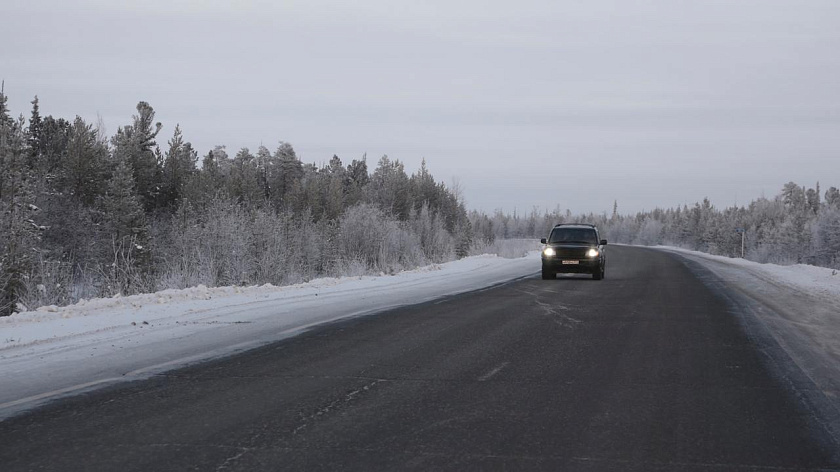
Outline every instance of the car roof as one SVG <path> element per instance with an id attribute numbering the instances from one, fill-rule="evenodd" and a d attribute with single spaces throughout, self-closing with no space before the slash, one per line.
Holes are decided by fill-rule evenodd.
<path id="1" fill-rule="evenodd" d="M 596 229 L 595 225 L 582 223 L 565 223 L 563 224 L 558 224 L 553 227 L 555 228 L 562 227 L 588 229 Z"/>

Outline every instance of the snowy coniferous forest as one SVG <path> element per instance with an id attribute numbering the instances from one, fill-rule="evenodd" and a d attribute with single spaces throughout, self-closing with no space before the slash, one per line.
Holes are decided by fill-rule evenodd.
<path id="1" fill-rule="evenodd" d="M 424 162 L 418 171 L 408 176 L 401 161 L 383 156 L 371 171 L 364 157 L 345 165 L 337 155 L 321 166 L 301 162 L 290 144 L 282 142 L 274 151 L 262 146 L 252 153 L 247 147 L 231 153 L 221 146 L 200 157 L 176 125 L 172 135 L 164 139 L 152 106 L 140 101 L 132 120 L 109 137 L 79 117 L 72 120 L 41 116 L 36 96 L 29 119 L 13 119 L 6 105 L 7 97 L 0 95 L 0 289 L 0 315 L 51 304 L 69 304 L 84 298 L 124 295 L 203 284 L 209 286 L 295 283 L 322 276 L 391 272 L 466 256 L 472 245 L 472 233 L 466 211 L 458 194 L 433 178 Z"/>
<path id="2" fill-rule="evenodd" d="M 701 203 L 643 212 L 632 215 L 620 215 L 616 201 L 612 213 L 573 215 L 568 211 L 539 212 L 536 208 L 526 215 L 495 213 L 492 217 L 471 211 L 470 218 L 477 242 L 489 238 L 531 238 L 546 237 L 555 223 L 572 222 L 584 222 L 596 224 L 604 237 L 615 243 L 643 245 L 667 245 L 732 257 L 740 257 L 742 241 L 740 230 L 744 230 L 744 251 L 746 259 L 764 263 L 791 264 L 800 263 L 840 269 L 840 191 L 834 186 L 821 195 L 819 182 L 814 188 L 806 188 L 790 182 L 785 184 L 778 195 L 770 199 L 762 197 L 746 205 L 717 209 L 706 199 Z"/>
<path id="3" fill-rule="evenodd" d="M 594 222 L 611 242 L 651 245 L 667 244 L 733 257 L 740 254 L 741 237 L 736 228 L 746 229 L 746 258 L 761 262 L 804 263 L 840 268 L 840 192 L 832 186 L 822 196 L 818 185 L 812 190 L 788 182 L 776 198 L 761 198 L 744 207 L 716 209 L 708 202 L 627 216 L 617 212 L 573 216 L 569 209 L 518 214 L 467 212 L 458 191 L 436 181 L 424 164 L 409 177 L 400 161 L 383 156 L 372 171 L 363 157 L 345 165 L 337 155 L 322 165 L 302 163 L 291 145 L 283 142 L 274 150 L 261 146 L 253 153 L 246 147 L 233 153 L 221 146 L 200 156 L 176 126 L 170 138 L 163 137 L 152 106 L 140 101 L 132 118 L 111 137 L 79 117 L 72 120 L 41 116 L 37 96 L 32 102 L 31 118 L 13 118 L 0 92 L 0 316 L 44 305 L 65 305 L 83 298 L 106 297 L 193 286 L 289 284 L 324 276 L 388 273 L 484 252 L 518 256 L 531 244 L 505 245 L 505 240 L 544 238 L 556 222 Z"/>

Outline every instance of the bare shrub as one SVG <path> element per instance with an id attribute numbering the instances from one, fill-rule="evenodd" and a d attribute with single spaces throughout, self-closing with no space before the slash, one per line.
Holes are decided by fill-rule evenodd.
<path id="1" fill-rule="evenodd" d="M 289 243 L 291 239 L 290 234 L 293 227 L 291 214 L 285 213 L 278 215 L 262 209 L 255 212 L 251 230 L 253 236 L 251 248 L 252 257 L 254 262 L 253 271 L 253 279 L 258 283 L 270 283 L 276 285 L 280 285 L 286 282 L 290 267 L 289 263 L 293 258 L 293 249 Z"/>
<path id="2" fill-rule="evenodd" d="M 361 259 L 341 258 L 337 262 L 336 270 L 334 275 L 339 276 L 358 277 L 370 274 L 370 271 L 367 263 Z"/>
<path id="3" fill-rule="evenodd" d="M 127 295 L 148 292 L 154 288 L 149 279 L 144 272 L 138 260 L 138 255 L 143 249 L 136 242 L 136 237 L 126 237 L 112 240 L 112 262 L 107 265 L 100 265 L 98 268 L 101 281 L 99 295 L 108 297 L 116 295 Z"/>
<path id="4" fill-rule="evenodd" d="M 408 229 L 405 224 L 389 218 L 383 222 L 383 235 L 377 260 L 376 268 L 383 272 L 392 274 L 404 269 L 413 268 L 427 263 L 427 259 L 424 254 L 420 237 Z"/>
<path id="5" fill-rule="evenodd" d="M 470 255 L 494 254 L 504 258 L 516 258 L 526 256 L 528 252 L 540 249 L 540 242 L 536 239 L 496 239 L 491 242 L 480 240 L 474 243 L 470 251 Z"/>
<path id="6" fill-rule="evenodd" d="M 7 316 L 12 313 L 15 307 L 13 306 L 15 298 L 8 295 L 13 293 L 13 289 L 11 286 L 12 278 L 12 274 L 5 270 L 4 264 L 2 260 L 0 260 L 0 316 Z"/>
<path id="7" fill-rule="evenodd" d="M 428 205 L 424 203 L 419 212 L 413 212 L 410 218 L 411 231 L 419 237 L 421 247 L 427 260 L 438 263 L 448 261 L 454 259 L 455 253 L 455 242 L 453 236 L 446 230 L 443 219 L 440 215 L 435 212 L 431 211 Z"/>
<path id="8" fill-rule="evenodd" d="M 19 296 L 19 301 L 30 310 L 41 306 L 52 305 L 65 305 L 76 301 L 72 295 L 71 289 L 74 285 L 73 264 L 69 262 L 49 261 L 40 256 L 33 267 L 31 273 L 24 278 L 21 292 Z"/>

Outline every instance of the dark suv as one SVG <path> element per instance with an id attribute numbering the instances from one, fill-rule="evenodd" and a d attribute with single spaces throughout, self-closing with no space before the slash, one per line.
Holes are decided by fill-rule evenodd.
<path id="1" fill-rule="evenodd" d="M 605 248 L 607 240 L 601 239 L 598 230 L 594 225 L 584 224 L 558 224 L 552 230 L 548 239 L 542 238 L 540 242 L 547 245 L 542 252 L 542 279 L 555 279 L 558 272 L 567 273 L 581 273 L 592 274 L 593 279 L 600 280 L 605 276 Z"/>

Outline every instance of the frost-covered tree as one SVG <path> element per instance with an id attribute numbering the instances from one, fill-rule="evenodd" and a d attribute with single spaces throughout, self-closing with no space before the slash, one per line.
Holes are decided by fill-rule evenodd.
<path id="1" fill-rule="evenodd" d="M 72 124 L 61 117 L 57 119 L 51 116 L 48 116 L 43 119 L 43 123 L 41 129 L 40 150 L 37 162 L 38 168 L 36 172 L 41 175 L 51 178 L 55 177 L 62 167 L 63 160 L 66 156 L 66 152 L 70 137 Z"/>
<path id="2" fill-rule="evenodd" d="M 91 125 L 87 125 L 82 118 L 77 116 L 71 128 L 64 159 L 62 161 L 60 177 L 60 189 L 88 206 L 93 205 L 98 197 L 104 193 L 109 168 L 108 155 L 108 150 L 97 138 L 96 132 Z"/>
<path id="3" fill-rule="evenodd" d="M 648 245 L 655 245 L 662 244 L 663 240 L 663 223 L 651 215 L 648 215 L 644 220 L 640 227 L 636 240 L 637 244 Z"/>
<path id="4" fill-rule="evenodd" d="M 820 198 L 819 187 L 819 183 L 816 184 L 816 189 L 808 189 L 806 192 L 806 202 L 808 210 L 812 213 L 815 214 L 819 212 L 821 203 Z"/>
<path id="5" fill-rule="evenodd" d="M 290 144 L 285 142 L 281 142 L 274 154 L 275 160 L 277 167 L 277 172 L 273 175 L 269 184 L 274 190 L 272 196 L 274 203 L 281 207 L 291 208 L 295 205 L 291 200 L 300 198 L 301 191 L 300 180 L 303 178 L 304 172 L 302 163 L 298 159 L 296 153 Z"/>
<path id="6" fill-rule="evenodd" d="M 5 94 L 5 81 L 0 82 L 0 126 L 5 127 L 3 128 L 9 130 L 15 125 L 15 121 L 12 117 L 7 104 L 8 98 Z"/>
<path id="7" fill-rule="evenodd" d="M 271 184 L 275 174 L 279 168 L 275 159 L 267 147 L 260 145 L 255 158 L 255 164 L 258 177 L 258 182 L 263 191 L 264 197 L 266 201 L 271 201 L 273 190 Z"/>
<path id="8" fill-rule="evenodd" d="M 391 160 L 385 154 L 379 161 L 367 187 L 368 200 L 377 205 L 383 210 L 396 216 L 401 220 L 407 220 L 411 205 L 409 190 L 409 179 L 404 169 L 404 165 L 398 160 Z"/>
<path id="9" fill-rule="evenodd" d="M 830 187 L 825 194 L 825 203 L 828 207 L 833 208 L 840 208 L 840 191 L 835 187 Z"/>
<path id="10" fill-rule="evenodd" d="M 445 227 L 442 216 L 430 209 L 428 203 L 424 203 L 419 210 L 412 210 L 412 214 L 410 218 L 410 222 L 414 233 L 419 236 L 422 248 L 426 259 L 436 262 L 442 262 L 452 258 L 455 251 L 455 244 L 452 233 L 448 232 Z"/>
<path id="11" fill-rule="evenodd" d="M 475 242 L 472 224 L 469 218 L 465 217 L 458 222 L 453 235 L 455 242 L 455 254 L 458 259 L 463 258 L 468 256 Z"/>
<path id="12" fill-rule="evenodd" d="M 819 265 L 831 267 L 840 267 L 840 208 L 829 206 L 822 212 L 812 226 L 815 263 Z"/>
<path id="13" fill-rule="evenodd" d="M 798 186 L 795 182 L 790 182 L 784 185 L 781 196 L 786 210 L 786 217 L 780 226 L 781 234 L 781 242 L 786 253 L 799 256 L 794 260 L 801 261 L 802 259 L 800 251 L 807 241 L 809 232 L 805 225 L 808 218 L 808 203 L 805 188 Z"/>
<path id="14" fill-rule="evenodd" d="M 149 211 L 157 207 L 161 189 L 160 179 L 161 169 L 161 157 L 155 139 L 162 127 L 161 123 L 154 121 L 155 115 L 154 109 L 146 102 L 142 101 L 136 106 L 137 114 L 133 116 L 133 124 L 119 128 L 112 141 L 114 149 L 114 157 L 116 161 L 123 161 L 128 164 L 132 172 L 138 196 L 145 209 Z"/>
<path id="15" fill-rule="evenodd" d="M 259 204 L 265 200 L 264 187 L 260 181 L 260 176 L 256 165 L 255 156 L 251 154 L 248 148 L 242 148 L 233 159 L 228 182 L 228 194 L 239 201 L 254 206 Z"/>
<path id="16" fill-rule="evenodd" d="M 162 169 L 161 182 L 161 206 L 171 208 L 176 207 L 183 196 L 185 187 L 196 170 L 196 164 L 198 157 L 197 153 L 189 142 L 185 142 L 179 125 L 176 125 L 173 137 L 169 142 L 169 148 L 165 155 Z"/>
<path id="17" fill-rule="evenodd" d="M 213 150 L 203 157 L 201 168 L 194 172 L 187 181 L 184 190 L 184 199 L 194 206 L 207 207 L 211 201 L 227 195 L 226 188 L 226 178 L 216 158 L 218 150 Z"/>
<path id="18" fill-rule="evenodd" d="M 31 103 L 32 105 L 32 110 L 27 133 L 27 139 L 29 150 L 30 164 L 30 168 L 35 168 L 40 158 L 42 151 L 42 137 L 43 121 L 40 113 L 38 96 L 36 95 Z"/>
<path id="19" fill-rule="evenodd" d="M 334 155 L 327 166 L 323 170 L 322 174 L 325 181 L 322 187 L 324 206 L 324 217 L 330 220 L 336 220 L 343 212 L 346 207 L 347 198 L 350 188 L 350 181 L 347 175 L 347 172 L 338 156 Z"/>
<path id="20" fill-rule="evenodd" d="M 11 120 L 5 107 L 6 96 L 0 90 L 0 170 L 0 236 L 0 304 L 0 316 L 8 315 L 19 308 L 19 299 L 32 267 L 34 254 L 38 247 L 39 233 L 42 228 L 35 221 L 35 214 L 39 209 L 34 205 L 33 180 L 32 173 L 27 165 L 28 155 L 24 130 L 24 120 Z"/>
<path id="21" fill-rule="evenodd" d="M 128 163 L 123 160 L 118 160 L 112 176 L 108 182 L 106 191 L 101 199 L 100 203 L 105 231 L 117 244 L 130 245 L 140 252 L 147 251 L 148 231 L 145 213 L 139 197 L 135 189 L 133 174 Z"/>
<path id="22" fill-rule="evenodd" d="M 439 209 L 442 203 L 438 200 L 439 194 L 437 184 L 428 169 L 426 163 L 425 159 L 422 159 L 420 169 L 412 175 L 409 181 L 414 208 L 418 211 L 424 204 L 434 209 Z"/>
<path id="23" fill-rule="evenodd" d="M 346 177 L 347 179 L 347 187 L 346 204 L 349 208 L 360 202 L 364 197 L 364 189 L 368 184 L 370 179 L 365 155 L 361 159 L 354 159 L 347 167 Z"/>
<path id="24" fill-rule="evenodd" d="M 389 272 L 406 267 L 416 266 L 425 262 L 421 244 L 417 235 L 405 227 L 392 216 L 375 205 L 369 204 L 361 204 L 348 209 L 341 218 L 339 222 L 340 233 L 336 243 L 340 252 L 347 255 L 350 262 L 356 262 L 371 270 Z"/>
<path id="25" fill-rule="evenodd" d="M 3 92 L 4 82 L 0 86 L 0 134 L 0 151 L 4 152 L 0 156 L 0 185 L 0 200 L 2 200 L 6 193 L 5 188 L 11 185 L 11 175 L 12 167 L 10 163 L 12 159 L 9 154 L 11 149 L 12 137 L 15 124 L 10 115 L 7 106 L 7 98 Z"/>

